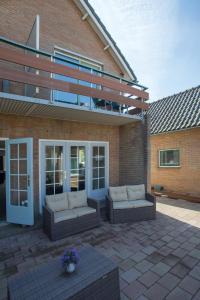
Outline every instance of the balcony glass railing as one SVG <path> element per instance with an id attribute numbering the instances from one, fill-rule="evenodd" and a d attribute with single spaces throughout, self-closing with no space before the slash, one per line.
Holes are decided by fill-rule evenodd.
<path id="1" fill-rule="evenodd" d="M 61 54 L 53 55 L 45 51 L 35 49 L 19 43 L 0 37 L 0 70 L 1 92 L 16 94 L 25 96 L 45 99 L 51 103 L 58 102 L 63 102 L 70 105 L 76 105 L 90 109 L 90 110 L 97 109 L 109 110 L 121 114 L 129 114 L 135 108 L 146 110 L 149 106 L 143 101 L 149 98 L 145 87 L 135 82 L 129 81 L 125 79 L 90 66 L 86 64 L 81 64 L 72 58 L 67 58 Z"/>

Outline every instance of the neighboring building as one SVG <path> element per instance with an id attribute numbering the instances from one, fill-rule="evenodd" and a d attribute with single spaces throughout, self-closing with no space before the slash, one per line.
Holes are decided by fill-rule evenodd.
<path id="1" fill-rule="evenodd" d="M 41 214 L 46 195 L 71 191 L 86 189 L 89 196 L 100 200 L 105 198 L 108 186 L 145 183 L 147 190 L 148 186 L 148 158 L 149 154 L 148 139 L 148 120 L 143 113 L 138 116 L 138 111 L 148 110 L 148 106 L 145 102 L 148 98 L 146 88 L 139 84 L 133 71 L 102 23 L 88 2 L 81 0 L 17 1 L 9 0 L 0 2 L 0 33 L 1 37 L 0 56 L 1 63 L 0 74 L 0 165 L 1 169 L 0 196 L 0 215 L 10 222 L 22 224 L 33 224 L 35 219 Z"/>
<path id="2" fill-rule="evenodd" d="M 168 191 L 172 191 L 184 194 L 188 194 L 194 196 L 200 196 L 200 86 L 196 87 L 185 91 L 162 99 L 155 102 L 151 103 L 149 111 L 151 115 L 151 185 L 161 185 Z"/>

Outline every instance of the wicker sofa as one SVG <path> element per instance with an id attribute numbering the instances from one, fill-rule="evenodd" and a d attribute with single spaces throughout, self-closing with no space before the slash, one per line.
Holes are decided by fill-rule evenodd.
<path id="1" fill-rule="evenodd" d="M 130 222 L 146 220 L 155 219 L 156 213 L 156 201 L 154 196 L 145 192 L 145 188 L 144 183 L 140 185 L 132 185 L 116 187 L 110 187 L 107 198 L 108 202 L 110 222 L 113 223 L 126 223 Z"/>
<path id="2" fill-rule="evenodd" d="M 60 194 L 46 196 L 46 204 L 43 208 L 43 214 L 44 218 L 43 220 L 44 230 L 51 240 L 57 240 L 89 229 L 100 225 L 100 211 L 99 202 L 93 199 L 87 198 L 86 191 L 79 191 L 77 192 L 67 192 Z"/>

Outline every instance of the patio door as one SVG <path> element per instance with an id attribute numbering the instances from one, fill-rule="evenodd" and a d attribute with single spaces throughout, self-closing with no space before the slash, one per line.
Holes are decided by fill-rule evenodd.
<path id="1" fill-rule="evenodd" d="M 100 200 L 104 198 L 107 192 L 108 184 L 108 144 L 103 142 L 70 141 L 50 141 L 46 140 L 41 142 L 40 153 L 41 179 L 41 205 L 40 210 L 42 214 L 42 205 L 44 205 L 46 195 L 52 195 L 70 191 L 75 191 L 86 190 L 89 197 L 93 197 Z"/>
<path id="2" fill-rule="evenodd" d="M 7 222 L 25 225 L 34 225 L 33 196 L 33 142 L 32 138 L 25 138 L 23 139 L 12 139 L 6 141 L 6 166 L 7 170 L 6 175 L 6 212 Z"/>

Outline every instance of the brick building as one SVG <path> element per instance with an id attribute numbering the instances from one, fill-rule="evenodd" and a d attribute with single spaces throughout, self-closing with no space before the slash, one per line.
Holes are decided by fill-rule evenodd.
<path id="1" fill-rule="evenodd" d="M 150 108 L 151 118 L 151 182 L 152 186 L 157 185 L 163 186 L 165 190 L 200 197 L 200 123 L 200 86 L 196 87 L 166 98 L 157 101 L 151 104 Z"/>
<path id="2" fill-rule="evenodd" d="M 1 63 L 0 74 L 0 155 L 1 178 L 0 189 L 0 216 L 10 222 L 22 224 L 33 224 L 36 217 L 41 214 L 44 201 L 46 195 L 71 191 L 86 189 L 89 196 L 100 200 L 104 199 L 109 185 L 132 184 L 145 183 L 147 189 L 149 184 L 148 179 L 149 147 L 147 118 L 138 117 L 138 110 L 148 110 L 148 105 L 144 102 L 149 98 L 145 87 L 139 84 L 133 71 L 114 41 L 87 0 L 61 0 L 56 3 L 52 0 L 20 1 L 9 0 L 0 2 L 0 33 L 1 37 L 0 56 Z"/>

